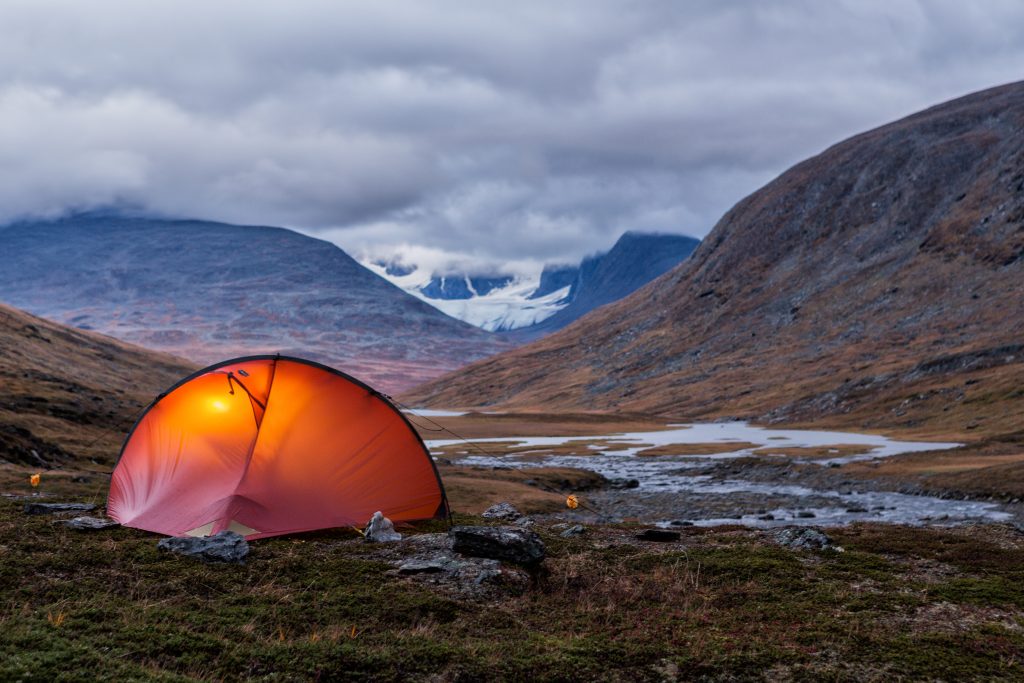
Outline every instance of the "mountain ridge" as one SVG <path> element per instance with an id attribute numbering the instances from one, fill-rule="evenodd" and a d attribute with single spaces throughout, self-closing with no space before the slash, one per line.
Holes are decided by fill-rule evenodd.
<path id="1" fill-rule="evenodd" d="M 587 312 L 623 297 L 676 265 L 690 254 L 699 242 L 696 238 L 664 232 L 626 231 L 609 250 L 588 255 L 578 264 L 546 264 L 538 278 L 490 272 L 475 274 L 471 272 L 442 274 L 421 272 L 416 266 L 406 264 L 399 259 L 383 260 L 364 259 L 364 265 L 414 296 L 456 318 L 495 332 L 516 343 L 532 340 L 563 327 Z"/>
<path id="2" fill-rule="evenodd" d="M 419 405 L 644 410 L 688 418 L 739 417 L 769 421 L 833 420 L 878 427 L 936 425 L 982 428 L 1015 425 L 1024 411 L 1021 400 L 1009 403 L 1005 415 L 986 416 L 976 402 L 1002 395 L 1009 377 L 1024 377 L 1020 355 L 998 353 L 1024 337 L 1024 84 L 1015 83 L 959 98 L 849 138 L 800 163 L 739 202 L 721 220 L 687 261 L 634 293 L 537 342 L 475 364 L 411 391 L 405 399 Z M 944 370 L 922 373 L 919 366 L 943 367 L 949 358 L 972 359 Z"/>
<path id="3" fill-rule="evenodd" d="M 343 369 L 386 391 L 395 391 L 511 345 L 507 342 L 441 313 L 371 273 L 335 245 L 282 228 L 234 225 L 204 221 L 85 215 L 50 221 L 13 223 L 0 229 L 0 244 L 8 258 L 0 276 L 0 299 L 32 313 L 74 326 L 94 329 L 151 348 L 168 351 L 202 364 L 246 353 L 279 352 L 307 356 Z"/>
<path id="4" fill-rule="evenodd" d="M 133 417 L 159 394 L 197 368 L 185 360 L 125 343 L 110 337 L 61 325 L 0 303 L 0 381 L 4 390 L 0 398 L 0 454 L 11 462 L 38 467 L 49 468 L 77 460 L 93 459 L 94 464 L 111 465 L 124 435 L 131 426 Z"/>

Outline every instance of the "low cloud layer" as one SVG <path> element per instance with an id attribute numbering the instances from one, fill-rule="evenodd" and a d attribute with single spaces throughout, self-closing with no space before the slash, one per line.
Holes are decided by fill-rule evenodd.
<path id="1" fill-rule="evenodd" d="M 949 98 L 1024 77 L 1024 5 L 1017 2 L 687 2 L 531 2 L 507 3 L 407 2 L 51 2 L 30 0 L 0 4 L 0 221 L 124 204 L 164 215 L 290 226 L 334 241 L 353 252 L 418 254 L 427 261 L 528 262 L 571 260 L 608 246 L 625 230 L 659 230 L 703 236 L 732 204 L 792 164 L 844 137 Z"/>

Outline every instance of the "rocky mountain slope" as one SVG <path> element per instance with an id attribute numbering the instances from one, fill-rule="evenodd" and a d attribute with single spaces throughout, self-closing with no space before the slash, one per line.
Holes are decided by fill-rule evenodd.
<path id="1" fill-rule="evenodd" d="M 306 356 L 333 365 L 390 392 L 404 388 L 510 346 L 508 342 L 443 314 L 374 275 L 332 244 L 280 228 L 236 226 L 209 222 L 146 219 L 97 214 L 49 222 L 20 223 L 0 228 L 0 249 L 5 257 L 0 274 L 0 300 L 53 320 L 90 329 L 203 363 L 252 352 L 276 352 Z"/>
<path id="2" fill-rule="evenodd" d="M 622 298 L 677 265 L 699 245 L 698 239 L 679 235 L 626 232 L 609 251 L 587 257 L 579 265 L 549 265 L 532 277 L 506 274 L 476 275 L 465 273 L 441 275 L 399 262 L 366 260 L 364 265 L 378 274 L 449 315 L 484 329 L 509 333 L 506 338 L 519 342 L 531 340 L 564 327 L 595 308 Z"/>
<path id="3" fill-rule="evenodd" d="M 510 336 L 518 340 L 532 340 L 565 327 L 594 309 L 621 299 L 680 264 L 696 249 L 700 241 L 692 237 L 677 235 L 628 232 L 623 234 L 609 252 L 585 258 L 578 269 L 566 299 L 567 305 L 551 316 L 536 324 L 516 331 Z"/>
<path id="4" fill-rule="evenodd" d="M 535 343 L 478 363 L 414 390 L 407 399 L 423 406 L 489 406 L 646 410 L 688 418 L 739 416 L 774 421 L 822 420 L 868 426 L 990 431 L 1024 428 L 1024 223 L 1024 84 L 1016 83 L 963 97 L 847 140 L 799 164 L 730 209 L 689 260 L 633 295 Z"/>
<path id="5" fill-rule="evenodd" d="M 76 458 L 93 460 L 98 464 L 110 466 L 135 415 L 161 392 L 196 369 L 181 359 L 129 345 L 99 334 L 74 329 L 45 320 L 4 305 L 0 307 L 0 460 L 43 468 L 59 465 Z"/>

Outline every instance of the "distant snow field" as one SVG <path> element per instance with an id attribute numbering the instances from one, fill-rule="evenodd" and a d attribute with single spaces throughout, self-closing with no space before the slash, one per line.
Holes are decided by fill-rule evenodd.
<path id="1" fill-rule="evenodd" d="M 540 285 L 540 274 L 493 277 L 494 286 L 481 291 L 474 284 L 474 278 L 463 275 L 438 277 L 422 268 L 394 269 L 379 261 L 365 259 L 360 264 L 400 288 L 448 315 L 489 331 L 506 331 L 536 324 L 550 317 L 567 305 L 570 285 L 532 299 Z M 432 294 L 438 283 L 457 289 L 463 298 L 442 298 Z"/>

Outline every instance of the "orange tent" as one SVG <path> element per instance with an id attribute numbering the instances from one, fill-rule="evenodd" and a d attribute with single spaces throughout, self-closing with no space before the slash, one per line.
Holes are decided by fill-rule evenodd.
<path id="1" fill-rule="evenodd" d="M 448 506 L 441 479 L 425 445 L 403 414 L 384 396 L 358 380 L 318 363 L 296 358 L 269 355 L 232 359 L 198 371 L 155 399 L 129 433 L 114 472 L 107 506 L 109 515 L 123 525 L 171 535 L 209 535 L 228 528 L 250 539 L 318 529 L 365 524 L 377 509 L 396 522 L 448 516 Z"/>

